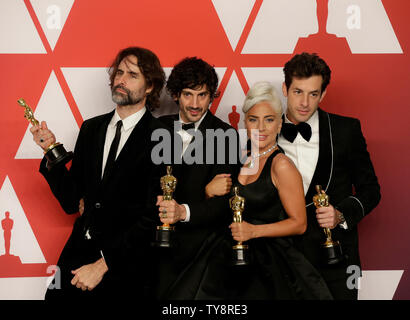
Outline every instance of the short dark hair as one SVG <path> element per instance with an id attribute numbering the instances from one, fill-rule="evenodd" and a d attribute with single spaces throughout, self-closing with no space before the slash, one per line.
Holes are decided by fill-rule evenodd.
<path id="1" fill-rule="evenodd" d="M 201 59 L 196 57 L 186 57 L 174 66 L 168 79 L 166 87 L 172 97 L 179 97 L 183 89 L 187 88 L 191 89 L 195 89 L 204 85 L 206 85 L 211 97 L 211 101 L 219 96 L 219 92 L 217 92 L 218 82 L 218 76 L 213 66 Z"/>
<path id="2" fill-rule="evenodd" d="M 152 86 L 152 91 L 147 96 L 146 105 L 152 111 L 160 106 L 159 98 L 165 82 L 165 74 L 158 58 L 153 52 L 147 49 L 139 47 L 128 47 L 119 52 L 109 68 L 110 80 L 110 87 L 113 88 L 114 79 L 119 65 L 124 58 L 131 55 L 137 57 L 138 61 L 138 66 L 145 79 L 148 87 Z"/>
<path id="3" fill-rule="evenodd" d="M 325 91 L 327 87 L 330 82 L 331 75 L 331 71 L 329 67 L 324 60 L 319 57 L 316 53 L 309 54 L 305 52 L 296 55 L 286 63 L 284 68 L 285 82 L 288 91 L 294 77 L 299 78 L 308 78 L 315 75 L 319 75 L 323 78 L 321 89 L 321 94 Z"/>

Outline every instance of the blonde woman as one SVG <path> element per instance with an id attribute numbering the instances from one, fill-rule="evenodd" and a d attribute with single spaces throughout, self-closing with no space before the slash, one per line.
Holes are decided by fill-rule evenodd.
<path id="1" fill-rule="evenodd" d="M 304 194 L 301 176 L 293 163 L 277 145 L 277 137 L 282 127 L 282 105 L 273 86 L 267 82 L 258 82 L 249 90 L 244 103 L 245 125 L 252 147 L 247 159 L 238 176 L 233 182 L 234 186 L 238 187 L 239 195 L 245 199 L 243 222 L 235 222 L 230 225 L 230 234 L 225 235 L 209 258 L 196 298 L 204 299 L 333 299 L 323 279 L 317 271 L 293 245 L 291 237 L 305 233 L 307 223 Z M 250 262 L 249 266 L 232 266 L 230 262 L 232 255 L 232 244 L 242 240 L 249 246 Z M 207 186 L 210 194 L 220 194 L 225 187 L 215 184 L 214 188 Z"/>

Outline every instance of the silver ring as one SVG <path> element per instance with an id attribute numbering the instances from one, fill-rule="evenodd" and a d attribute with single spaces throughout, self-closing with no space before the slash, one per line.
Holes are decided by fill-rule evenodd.
<path id="1" fill-rule="evenodd" d="M 168 212 L 166 211 L 168 210 L 164 209 L 161 211 L 165 214 Z"/>
<path id="2" fill-rule="evenodd" d="M 165 213 L 163 213 L 162 216 L 162 218 L 167 218 L 167 214 Z"/>

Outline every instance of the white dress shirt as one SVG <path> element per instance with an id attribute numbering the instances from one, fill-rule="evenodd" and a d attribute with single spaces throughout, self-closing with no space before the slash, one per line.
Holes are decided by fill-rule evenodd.
<path id="1" fill-rule="evenodd" d="M 102 173 L 101 178 L 103 177 L 104 171 L 108 156 L 110 148 L 115 136 L 116 129 L 116 125 L 119 120 L 122 120 L 121 136 L 117 151 L 116 158 L 117 158 L 130 135 L 133 130 L 137 124 L 146 112 L 146 108 L 144 106 L 142 109 L 124 119 L 121 119 L 116 109 L 107 129 L 105 141 L 102 168 Z"/>
<path id="2" fill-rule="evenodd" d="M 312 135 L 308 143 L 298 131 L 298 133 L 293 143 L 290 142 L 281 135 L 278 137 L 278 143 L 283 149 L 288 157 L 292 160 L 302 176 L 304 191 L 305 195 L 306 195 L 314 174 L 317 165 L 319 154 L 319 122 L 318 111 L 316 110 L 315 112 L 307 122 L 311 127 Z M 338 225 L 342 228 L 348 229 L 347 223 L 346 221 Z M 285 113 L 285 123 L 292 123 L 288 119 Z"/>
<path id="3" fill-rule="evenodd" d="M 183 147 L 181 157 L 182 157 L 190 143 L 193 137 L 192 135 L 191 135 L 181 127 L 181 129 L 176 132 L 181 136 L 183 144 Z M 190 209 L 188 205 L 186 204 L 181 204 L 185 207 L 186 211 L 186 216 L 185 220 L 181 220 L 181 222 L 189 222 L 190 220 Z M 206 111 L 202 117 L 196 122 L 194 124 L 194 130 L 196 131 L 206 115 L 208 111 Z M 179 123 L 180 121 L 182 125 L 186 123 L 181 120 L 181 117 L 179 113 Z"/>
<path id="4" fill-rule="evenodd" d="M 181 156 L 184 154 L 191 141 L 193 137 L 193 136 L 188 133 L 188 131 L 183 130 L 181 126 L 181 129 L 176 132 L 181 136 L 183 144 L 182 152 Z M 204 113 L 204 114 L 198 121 L 194 123 L 194 130 L 196 131 L 206 115 L 208 111 Z M 182 121 L 180 115 L 179 118 L 179 122 L 182 124 L 186 124 L 186 123 Z"/>
<path id="5" fill-rule="evenodd" d="M 319 125 L 318 112 L 317 109 L 307 122 L 310 125 L 312 130 L 312 135 L 309 141 L 306 141 L 298 131 L 298 133 L 293 143 L 290 142 L 281 135 L 278 137 L 278 143 L 284 150 L 286 155 L 292 160 L 302 176 L 304 191 L 305 195 L 306 195 L 315 171 L 319 154 Z M 292 123 L 288 119 L 285 114 L 285 123 Z"/>

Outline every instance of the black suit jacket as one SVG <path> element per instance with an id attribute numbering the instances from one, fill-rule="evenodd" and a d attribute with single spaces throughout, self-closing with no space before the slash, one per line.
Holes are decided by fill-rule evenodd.
<path id="1" fill-rule="evenodd" d="M 153 204 L 155 200 L 150 189 L 153 169 L 151 158 L 151 132 L 157 128 L 159 123 L 147 110 L 135 127 L 117 158 L 113 167 L 108 176 L 102 181 L 102 164 L 105 139 L 107 127 L 114 113 L 112 112 L 85 121 L 81 127 L 74 151 L 74 156 L 70 170 L 63 166 L 53 168 L 50 172 L 46 168 L 46 159 L 41 162 L 40 171 L 47 180 L 53 193 L 67 214 L 77 213 L 80 198 L 84 198 L 85 206 L 84 214 L 76 219 L 72 232 L 63 250 L 58 263 L 64 279 L 63 271 L 67 276 L 67 281 L 71 280 L 70 271 L 83 265 L 94 262 L 100 258 L 102 252 L 109 269 L 97 289 L 107 287 L 106 282 L 114 283 L 122 288 L 129 284 L 134 275 L 138 274 L 136 266 L 142 266 L 146 257 L 150 234 L 155 225 L 148 225 L 152 221 L 147 208 Z M 85 233 L 88 228 L 92 240 L 85 240 Z M 132 248 L 140 256 L 130 254 Z M 108 291 L 108 295 L 114 296 L 118 293 Z"/>
<path id="2" fill-rule="evenodd" d="M 307 207 L 308 228 L 304 235 L 296 238 L 297 245 L 305 255 L 322 273 L 326 280 L 347 278 L 346 267 L 350 265 L 360 265 L 357 225 L 380 201 L 380 189 L 361 129 L 360 120 L 328 113 L 319 108 L 319 157 L 313 177 L 305 198 Z M 338 226 L 332 230 L 332 238 L 340 241 L 343 251 L 347 256 L 347 260 L 339 266 L 329 267 L 322 263 L 321 245 L 325 240 L 325 235 L 323 229 L 318 224 L 316 217 L 316 208 L 313 202 L 313 197 L 316 193 L 315 187 L 319 183 L 329 196 L 329 203 L 344 214 L 348 227 L 347 231 Z"/>
<path id="3" fill-rule="evenodd" d="M 185 277 L 188 282 L 188 271 L 196 261 L 196 257 L 206 250 L 207 242 L 211 242 L 212 234 L 218 230 L 227 229 L 232 219 L 229 206 L 229 195 L 205 199 L 205 186 L 219 173 L 230 173 L 232 180 L 236 178 L 240 168 L 239 157 L 239 150 L 236 156 L 231 155 L 232 164 L 229 163 L 229 153 L 238 150 L 239 136 L 234 128 L 221 120 L 208 111 L 197 130 L 202 133 L 204 150 L 203 159 L 204 164 L 187 164 L 184 159 L 179 165 L 180 153 L 173 154 L 173 174 L 177 179 L 177 185 L 173 198 L 180 204 L 187 204 L 190 209 L 190 222 L 178 222 L 175 226 L 174 240 L 175 248 L 164 250 L 159 254 L 159 270 L 157 274 L 157 281 L 158 287 L 156 296 L 162 299 L 183 298 L 192 300 L 196 285 L 192 284 L 192 291 L 178 292 L 178 282 Z M 234 134 L 235 139 L 230 141 L 226 137 L 224 147 L 216 148 L 216 141 L 207 137 L 206 129 L 220 130 L 224 132 L 228 130 Z M 169 129 L 174 134 L 174 121 L 178 121 L 178 115 L 171 115 L 159 118 Z M 206 151 L 213 152 L 213 164 L 206 163 Z M 175 143 L 182 143 L 180 136 L 175 132 L 172 145 L 174 147 Z M 184 155 L 188 153 L 193 144 L 201 142 L 196 138 L 191 143 Z M 217 163 L 218 154 L 225 157 L 223 163 Z"/>

